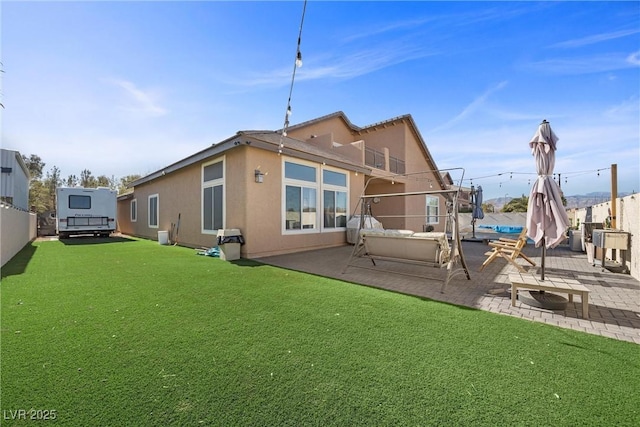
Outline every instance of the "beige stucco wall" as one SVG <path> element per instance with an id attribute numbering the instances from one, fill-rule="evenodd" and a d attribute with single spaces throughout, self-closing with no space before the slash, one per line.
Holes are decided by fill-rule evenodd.
<path id="1" fill-rule="evenodd" d="M 37 218 L 35 213 L 32 213 L 10 207 L 5 208 L 4 205 L 0 208 L 0 266 L 3 266 L 20 251 L 23 247 L 36 238 L 37 230 Z"/>
<path id="2" fill-rule="evenodd" d="M 246 243 L 240 248 L 242 257 L 253 258 L 297 251 L 308 250 L 346 244 L 346 234 L 344 230 L 303 233 L 288 233 L 282 231 L 282 193 L 283 161 L 288 158 L 271 152 L 243 145 L 225 152 L 225 210 L 224 229 L 240 228 Z M 201 221 L 201 166 L 221 157 L 208 159 L 155 180 L 135 187 L 134 196 L 138 205 L 138 221 L 134 223 L 128 222 L 131 199 L 119 200 L 120 229 L 123 233 L 156 240 L 158 231 L 171 230 L 171 223 L 177 224 L 179 213 L 181 217 L 178 239 L 180 245 L 195 247 L 211 247 L 216 245 L 216 235 L 203 233 Z M 353 213 L 363 187 L 364 175 L 346 171 L 349 176 L 349 218 Z M 157 229 L 148 227 L 148 197 L 153 194 L 159 194 L 159 225 Z M 255 183 L 255 169 L 265 174 L 263 183 Z M 319 169 L 323 164 L 317 163 Z"/>
<path id="3" fill-rule="evenodd" d="M 287 134 L 291 137 L 305 141 L 308 140 L 313 141 L 310 136 L 315 135 L 322 141 L 330 135 L 332 140 L 339 143 L 347 143 L 356 141 L 351 131 L 345 123 L 340 117 L 331 117 L 310 124 L 303 127 L 290 129 Z"/>
<path id="4" fill-rule="evenodd" d="M 242 249 L 242 255 L 251 258 L 256 258 L 295 251 L 301 251 L 346 244 L 346 232 L 343 230 L 302 233 L 290 233 L 283 230 L 282 208 L 283 202 L 283 162 L 287 160 L 297 161 L 294 159 L 261 150 L 245 149 L 246 168 L 250 173 L 246 185 L 246 198 L 243 205 L 234 207 L 229 204 L 229 213 L 237 208 L 238 216 L 244 216 L 243 227 L 238 226 L 243 232 L 246 242 Z M 352 215 L 362 190 L 364 179 L 364 175 L 346 171 L 348 175 L 349 189 L 349 207 L 348 218 Z M 254 183 L 254 170 L 259 168 L 265 175 L 263 183 Z M 319 162 L 315 164 L 318 168 L 322 166 Z"/>
<path id="5" fill-rule="evenodd" d="M 128 235 L 135 235 L 135 230 L 131 221 L 131 202 L 133 199 L 133 197 L 118 197 L 117 206 L 117 218 L 116 231 Z"/>
<path id="6" fill-rule="evenodd" d="M 172 223 L 177 225 L 179 213 L 181 217 L 178 239 L 180 243 L 189 246 L 198 246 L 202 239 L 197 238 L 200 228 L 200 208 L 201 170 L 200 165 L 193 165 L 134 188 L 134 197 L 137 201 L 137 221 L 130 224 L 133 229 L 133 235 L 156 240 L 159 231 L 170 231 Z M 148 206 L 149 196 L 158 194 L 158 228 L 148 227 Z M 129 209 L 131 200 L 129 199 L 118 203 L 125 206 L 119 208 L 119 214 L 124 210 L 123 219 L 130 217 Z M 121 225 L 122 232 L 126 232 L 126 226 L 127 222 L 123 221 Z"/>
<path id="7" fill-rule="evenodd" d="M 439 190 L 437 172 L 431 171 L 421 147 L 422 142 L 418 140 L 405 121 L 391 123 L 384 126 L 377 127 L 374 132 L 362 132 L 356 138 L 365 140 L 365 146 L 380 151 L 388 149 L 390 156 L 404 160 L 407 174 L 425 173 L 407 177 L 396 177 L 392 180 L 373 180 L 367 189 L 367 194 L 378 194 Z M 426 224 L 426 195 L 384 198 L 378 204 L 372 205 L 373 216 L 398 215 L 409 215 L 404 218 L 378 218 L 385 228 L 396 229 L 407 229 L 421 232 Z M 435 231 L 444 231 L 446 223 L 446 217 L 439 217 L 439 223 L 433 225 Z M 447 212 L 443 196 L 439 196 L 439 209 L 441 216 Z"/>
<path id="8" fill-rule="evenodd" d="M 346 244 L 346 233 L 344 229 L 338 230 L 288 231 L 283 228 L 283 167 L 286 156 L 251 145 L 241 144 L 225 151 L 225 214 L 224 227 L 240 229 L 246 242 L 241 249 L 242 257 L 253 258 Z M 138 204 L 138 221 L 132 224 L 123 219 L 120 225 L 122 232 L 131 229 L 133 235 L 156 239 L 158 230 L 170 230 L 181 212 L 179 244 L 196 247 L 210 247 L 216 244 L 216 235 L 203 233 L 201 222 L 201 166 L 215 159 L 211 158 L 136 187 L 134 196 Z M 360 141 L 380 151 L 387 150 L 391 156 L 405 160 L 408 172 L 423 172 L 430 169 L 421 144 L 408 121 L 394 121 L 359 133 L 350 128 L 341 117 L 334 116 L 290 130 L 288 135 L 328 150 L 332 148 L 332 141 L 344 144 Z M 414 218 L 387 219 L 383 221 L 386 228 L 398 228 L 422 231 L 425 221 L 426 195 L 389 199 L 374 207 L 375 213 L 399 215 L 408 214 L 418 216 Z M 378 188 L 371 187 L 366 193 L 417 191 L 428 189 L 429 181 L 397 178 L 393 185 L 388 177 Z M 348 217 L 360 213 L 359 202 L 366 180 L 370 177 L 345 170 L 348 174 L 349 196 Z M 148 198 L 150 194 L 159 194 L 159 227 L 153 230 L 147 226 Z M 129 219 L 130 200 L 122 200 L 119 213 Z M 360 156 L 354 155 L 352 161 L 363 162 L 361 143 L 357 143 L 358 147 L 347 147 Z M 262 183 L 255 183 L 254 172 L 257 168 L 265 175 Z M 427 177 L 433 182 L 433 189 L 437 189 L 438 176 L 431 171 Z M 442 217 L 435 230 L 444 231 L 445 221 Z M 325 167 L 319 159 L 314 165 L 320 170 Z M 440 199 L 440 212 L 445 213 L 444 200 Z M 318 214 L 322 215 L 322 208 L 318 205 Z M 318 138 L 308 139 L 316 134 Z"/>

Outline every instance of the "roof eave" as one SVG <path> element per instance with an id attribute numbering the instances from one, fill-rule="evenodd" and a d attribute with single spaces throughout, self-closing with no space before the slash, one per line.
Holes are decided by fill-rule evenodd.
<path id="1" fill-rule="evenodd" d="M 149 182 L 173 172 L 201 161 L 208 158 L 219 154 L 237 145 L 236 142 L 240 140 L 241 136 L 240 131 L 237 134 L 219 143 L 213 145 L 181 160 L 156 171 L 128 184 L 126 188 L 131 188 Z"/>

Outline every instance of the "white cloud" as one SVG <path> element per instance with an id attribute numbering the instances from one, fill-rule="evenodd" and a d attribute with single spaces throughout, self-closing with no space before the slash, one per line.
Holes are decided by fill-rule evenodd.
<path id="1" fill-rule="evenodd" d="M 402 63 L 430 56 L 436 54 L 423 48 L 399 43 L 390 43 L 371 49 L 356 50 L 349 52 L 342 52 L 338 54 L 328 53 L 306 59 L 303 55 L 304 66 L 296 70 L 296 81 L 306 81 L 324 79 L 349 79 L 361 76 Z M 292 63 L 291 68 L 287 67 L 258 74 L 260 75 L 235 77 L 231 79 L 227 79 L 225 83 L 247 88 L 253 88 L 261 86 L 268 87 L 277 87 L 291 84 Z M 331 64 L 318 66 L 315 64 Z"/>
<path id="2" fill-rule="evenodd" d="M 462 110 L 458 115 L 441 125 L 434 128 L 431 132 L 433 133 L 450 128 L 455 124 L 463 120 L 482 107 L 490 96 L 506 87 L 508 83 L 507 81 L 503 81 L 490 88 L 481 95 L 475 99 Z"/>
<path id="3" fill-rule="evenodd" d="M 570 48 L 579 47 L 616 39 L 640 33 L 640 29 L 632 29 L 628 30 L 623 30 L 612 32 L 597 34 L 577 39 L 569 40 L 551 45 L 550 47 L 555 48 Z"/>
<path id="4" fill-rule="evenodd" d="M 631 54 L 627 57 L 627 61 L 631 64 L 636 66 L 640 66 L 640 51 L 638 51 Z"/>
<path id="5" fill-rule="evenodd" d="M 640 111 L 640 100 L 636 94 L 628 99 L 616 105 L 610 107 L 605 110 L 603 114 L 606 118 L 610 119 L 617 120 L 628 117 L 633 118 L 637 118 Z"/>
<path id="6" fill-rule="evenodd" d="M 126 80 L 114 79 L 109 79 L 110 83 L 124 90 L 125 100 L 120 108 L 128 112 L 133 113 L 147 117 L 155 117 L 167 115 L 168 110 L 160 105 L 158 98 L 160 98 L 158 94 L 151 91 L 144 91 L 131 82 Z"/>
<path id="7" fill-rule="evenodd" d="M 639 53 L 628 55 L 621 53 L 611 53 L 606 54 L 568 58 L 557 58 L 531 62 L 525 66 L 535 73 L 571 75 L 596 73 L 611 71 L 635 67 L 639 65 L 638 57 Z"/>

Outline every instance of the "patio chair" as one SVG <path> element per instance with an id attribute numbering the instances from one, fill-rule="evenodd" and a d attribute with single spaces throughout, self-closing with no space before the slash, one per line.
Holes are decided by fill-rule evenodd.
<path id="1" fill-rule="evenodd" d="M 517 239 L 501 238 L 496 241 L 492 241 L 488 243 L 493 249 L 484 254 L 488 257 L 481 266 L 479 271 L 482 271 L 485 267 L 496 259 L 503 258 L 508 262 L 515 266 L 520 272 L 525 272 L 522 266 L 515 261 L 520 257 L 524 259 L 533 266 L 537 266 L 535 262 L 522 252 L 527 242 L 527 228 L 524 227 Z"/>

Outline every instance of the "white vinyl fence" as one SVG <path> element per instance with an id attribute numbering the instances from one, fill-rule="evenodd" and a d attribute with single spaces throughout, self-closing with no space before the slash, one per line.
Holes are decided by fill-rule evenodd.
<path id="1" fill-rule="evenodd" d="M 3 266 L 20 251 L 23 247 L 36 238 L 37 232 L 37 218 L 35 213 L 30 213 L 23 210 L 17 209 L 8 205 L 2 204 L 0 207 L 0 266 Z"/>

